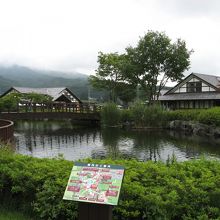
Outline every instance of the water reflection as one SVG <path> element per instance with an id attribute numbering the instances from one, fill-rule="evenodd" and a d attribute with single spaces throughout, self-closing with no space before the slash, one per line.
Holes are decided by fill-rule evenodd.
<path id="1" fill-rule="evenodd" d="M 118 156 L 126 158 L 136 158 L 143 161 L 148 160 L 159 161 L 157 160 L 166 161 L 168 156 L 175 155 L 180 162 L 192 158 L 196 158 L 201 155 L 212 156 L 220 158 L 220 152 L 219 141 L 217 140 L 192 136 L 186 134 L 161 130 L 143 131 L 136 131 L 117 129 L 112 129 L 108 128 L 104 129 L 94 128 L 77 128 L 69 121 L 47 121 L 31 122 L 24 121 L 16 123 L 15 127 L 16 147 L 17 152 L 34 156 L 35 157 L 54 157 L 61 153 L 67 160 L 76 160 L 89 157 L 96 158 L 101 158 L 108 157 L 117 158 Z"/>

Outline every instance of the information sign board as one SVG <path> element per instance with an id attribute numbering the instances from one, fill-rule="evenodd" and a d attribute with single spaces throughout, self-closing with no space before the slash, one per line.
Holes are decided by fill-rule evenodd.
<path id="1" fill-rule="evenodd" d="M 69 180 L 65 191 L 63 199 L 68 200 L 72 200 L 76 201 L 94 203 L 112 205 L 117 205 L 119 197 L 121 187 L 124 174 L 124 169 L 122 166 L 114 165 L 101 164 L 85 163 L 75 162 L 71 172 Z"/>

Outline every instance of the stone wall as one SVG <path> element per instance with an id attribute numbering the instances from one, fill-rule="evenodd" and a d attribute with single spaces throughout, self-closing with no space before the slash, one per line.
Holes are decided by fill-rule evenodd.
<path id="1" fill-rule="evenodd" d="M 188 133 L 197 135 L 202 136 L 211 136 L 216 138 L 220 138 L 220 127 L 198 123 L 199 122 L 187 121 L 175 120 L 168 123 L 168 128 L 172 130 L 176 130 L 183 131 Z"/>

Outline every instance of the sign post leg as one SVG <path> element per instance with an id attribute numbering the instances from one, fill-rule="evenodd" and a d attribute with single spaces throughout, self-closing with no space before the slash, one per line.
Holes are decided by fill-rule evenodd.
<path id="1" fill-rule="evenodd" d="M 88 203 L 80 202 L 79 205 L 79 220 L 112 220 L 112 206 L 108 205 L 103 205 Z"/>

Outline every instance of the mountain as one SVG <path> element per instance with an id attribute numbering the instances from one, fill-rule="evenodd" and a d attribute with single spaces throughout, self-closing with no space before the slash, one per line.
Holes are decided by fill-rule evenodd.
<path id="1" fill-rule="evenodd" d="M 71 84 L 72 82 L 70 83 L 70 79 L 75 80 L 82 79 L 86 81 L 89 77 L 87 75 L 79 74 L 74 74 L 72 75 L 60 72 L 50 71 L 46 71 L 31 69 L 26 67 L 14 65 L 15 66 L 7 67 L 0 67 L 0 76 L 4 77 L 5 79 L 14 81 L 18 82 L 15 84 L 21 84 L 22 86 L 37 87 L 43 87 L 45 84 L 47 87 L 60 86 L 58 85 L 63 86 L 66 84 Z M 67 75 L 69 76 L 67 79 Z"/>
<path id="2" fill-rule="evenodd" d="M 50 75 L 50 76 L 52 75 L 54 77 L 60 77 L 70 79 L 82 78 L 87 79 L 88 77 L 88 75 L 76 72 L 67 72 L 51 71 L 40 71 L 46 75 Z"/>
<path id="3" fill-rule="evenodd" d="M 15 86 L 22 87 L 67 87 L 72 90 L 72 92 L 78 96 L 79 98 L 84 100 L 88 99 L 88 75 L 80 73 L 69 73 L 56 71 L 52 71 L 38 70 L 16 65 L 6 67 L 0 65 L 0 94 L 1 94 L 11 87 Z M 97 91 L 93 89 L 90 89 L 90 96 L 99 99 L 105 99 L 106 94 L 102 92 Z"/>
<path id="4" fill-rule="evenodd" d="M 13 86 L 16 82 L 12 80 L 4 78 L 5 77 L 0 76 L 0 94 L 5 91 L 9 88 L 10 88 L 12 84 Z"/>
<path id="5" fill-rule="evenodd" d="M 0 66 L 0 93 L 4 92 L 8 89 L 13 86 L 26 87 L 67 87 L 71 89 L 79 98 L 84 99 L 88 97 L 87 93 L 88 81 L 88 77 L 87 75 L 75 73 L 76 74 L 64 73 L 62 72 L 38 70 L 25 67 L 16 65 L 7 67 Z M 66 78 L 68 74 L 69 78 Z M 66 77 L 60 77 L 64 75 Z"/>

